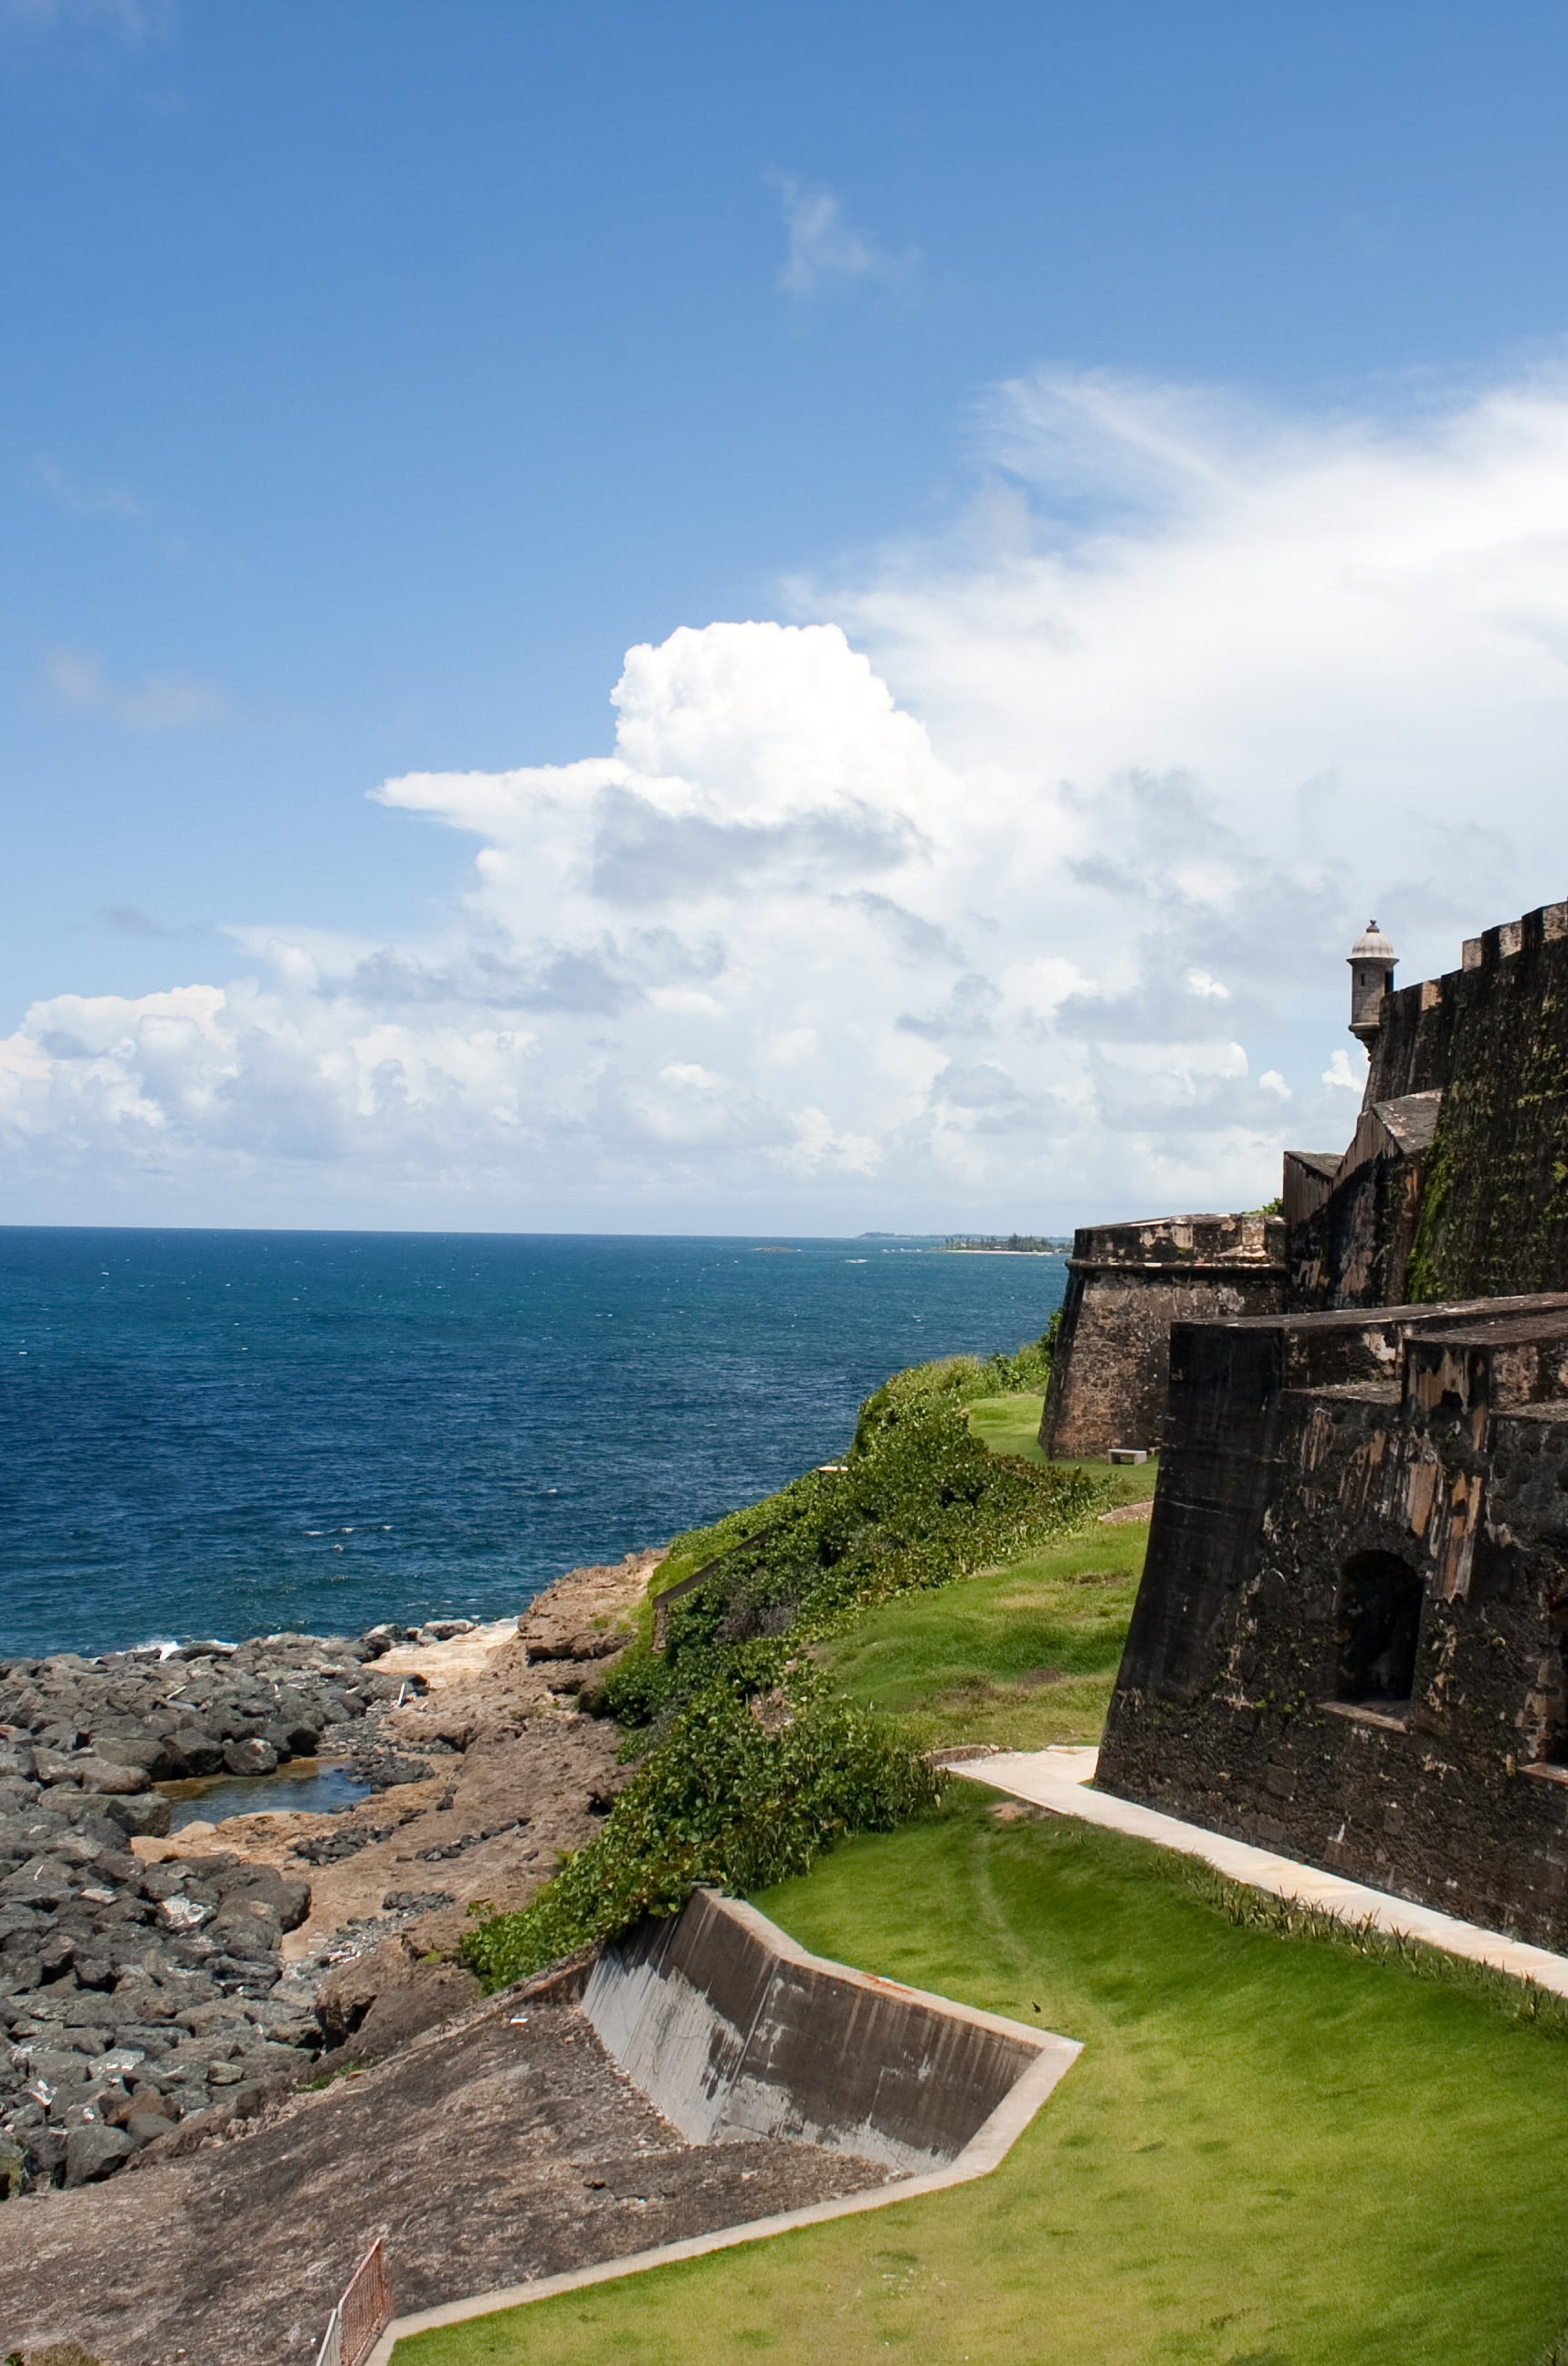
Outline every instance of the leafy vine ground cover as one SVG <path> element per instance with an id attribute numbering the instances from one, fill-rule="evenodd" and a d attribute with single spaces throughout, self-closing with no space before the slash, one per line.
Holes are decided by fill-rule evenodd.
<path id="1" fill-rule="evenodd" d="M 600 1832 L 521 1913 L 491 1918 L 464 1940 L 463 1956 L 491 1984 L 519 1977 L 649 1913 L 672 1913 L 697 1881 L 745 1891 L 806 1870 L 819 1852 L 855 1831 L 887 1830 L 936 1807 L 942 1782 L 897 1725 L 833 1679 L 832 1639 L 875 1607 L 995 1566 L 1082 1524 L 1110 1491 L 1089 1470 L 989 1449 L 968 1420 L 970 1403 L 1039 1388 L 1049 1371 L 1049 1336 L 1010 1357 L 953 1359 L 897 1374 L 867 1400 L 842 1466 L 806 1474 L 764 1501 L 676 1540 L 660 1574 L 670 1608 L 659 1649 L 649 1631 L 619 1662 L 592 1706 L 615 1717 L 641 1752 L 639 1767 Z"/>

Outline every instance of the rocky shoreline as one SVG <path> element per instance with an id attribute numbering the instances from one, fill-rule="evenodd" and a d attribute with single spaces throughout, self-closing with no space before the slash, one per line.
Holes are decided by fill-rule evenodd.
<path id="1" fill-rule="evenodd" d="M 399 2313 L 583 2267 L 886 2182 L 887 2167 L 784 2137 L 694 2144 L 664 2121 L 611 2058 L 576 2004 L 570 1975 L 468 2008 L 362 2073 L 294 2094 L 259 2123 L 232 2129 L 211 2149 L 71 2191 L 26 2196 L 0 2213 L 0 2348 L 37 2366 L 313 2366 L 330 2310 L 372 2234 L 383 2236 Z"/>
<path id="2" fill-rule="evenodd" d="M 578 1700 L 628 1637 L 656 1553 L 559 1579 L 516 1620 L 485 1630 L 454 1620 L 415 1632 L 381 1626 L 358 1638 L 265 1637 L 246 1643 L 0 1663 L 0 2199 L 74 2188 L 175 2155 L 265 2116 L 303 2080 L 352 2061 L 375 2060 L 472 2000 L 479 1990 L 454 1954 L 471 1901 L 515 1908 L 594 1830 L 622 1781 L 613 1727 L 581 1714 Z M 267 1774 L 294 1757 L 344 1763 L 370 1789 L 358 1806 L 326 1816 L 269 1808 Z M 170 1834 L 171 1801 L 158 1785 L 221 1773 L 257 1779 L 258 1811 Z"/>

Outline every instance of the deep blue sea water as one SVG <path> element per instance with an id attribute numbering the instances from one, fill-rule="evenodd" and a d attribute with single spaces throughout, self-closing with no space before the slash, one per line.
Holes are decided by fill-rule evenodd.
<path id="1" fill-rule="evenodd" d="M 123 1647 L 154 1638 L 359 1629 L 382 1618 L 506 1615 L 573 1564 L 613 1560 L 760 1495 L 847 1445 L 859 1401 L 893 1369 L 933 1356 L 1013 1346 L 1042 1331 L 1065 1290 L 1062 1259 L 941 1254 L 908 1242 L 703 1239 L 0 1228 L 0 1655 Z"/>

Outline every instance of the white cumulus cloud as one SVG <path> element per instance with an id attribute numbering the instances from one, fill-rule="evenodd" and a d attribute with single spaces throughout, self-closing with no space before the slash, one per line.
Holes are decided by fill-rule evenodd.
<path id="1" fill-rule="evenodd" d="M 998 396 L 985 429 L 995 483 L 949 543 L 886 552 L 835 584 L 792 588 L 796 622 L 716 623 L 627 653 L 610 753 L 500 772 L 402 774 L 374 792 L 387 806 L 444 824 L 469 866 L 440 927 L 421 941 L 356 941 L 252 919 L 231 928 L 232 976 L 138 997 L 59 996 L 35 1005 L 0 1047 L 0 1110 L 16 1215 L 113 1212 L 513 1224 L 1030 1224 L 1257 1202 L 1276 1189 L 1280 1147 L 1342 1148 L 1365 1065 L 1346 1037 L 1348 943 L 1376 908 L 1415 977 L 1457 963 L 1460 936 L 1564 892 L 1568 729 L 1568 392 L 1551 380 L 1505 388 L 1404 424 L 1273 421 L 1172 389 L 1042 377 Z"/>

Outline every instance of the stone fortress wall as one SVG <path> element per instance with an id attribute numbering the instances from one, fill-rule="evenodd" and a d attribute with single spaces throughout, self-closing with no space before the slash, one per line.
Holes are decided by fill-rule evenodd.
<path id="1" fill-rule="evenodd" d="M 1285 1304 L 1300 1308 L 1395 1303 L 1553 1288 L 1568 1279 L 1568 1177 L 1562 1164 L 1568 1135 L 1568 903 L 1556 903 L 1466 941 L 1460 970 L 1383 995 L 1373 1020 L 1355 1030 L 1368 1044 L 1371 1064 L 1362 1111 L 1352 1144 L 1326 1175 L 1312 1153 L 1286 1155 L 1290 1274 Z"/>
<path id="2" fill-rule="evenodd" d="M 1363 1106 L 1345 1152 L 1289 1151 L 1284 1155 L 1280 1215 L 1186 1216 L 1082 1228 L 1076 1234 L 1058 1349 L 1040 1436 L 1046 1451 L 1063 1457 L 1103 1455 L 1113 1445 L 1157 1446 L 1163 1419 L 1170 1324 L 1234 1314 L 1325 1310 L 1548 1289 L 1568 1283 L 1568 902 L 1551 904 L 1466 941 L 1460 970 L 1393 991 L 1393 952 L 1372 923 L 1352 952 L 1352 1030 L 1371 1055 Z"/>
<path id="3" fill-rule="evenodd" d="M 1556 903 L 1468 942 L 1460 971 L 1393 992 L 1393 951 L 1372 925 L 1352 952 L 1352 1028 L 1371 1055 L 1366 1098 L 1348 1151 L 1286 1155 L 1282 1302 L 1273 1313 L 1176 1323 L 1168 1345 L 1169 1386 L 1149 1551 L 1100 1756 L 1100 1781 L 1120 1793 L 1478 1921 L 1568 1949 L 1568 905 Z"/>
<path id="4" fill-rule="evenodd" d="M 1164 1425 L 1171 1325 L 1178 1321 L 1269 1313 L 1283 1304 L 1284 1225 L 1259 1214 L 1200 1215 L 1083 1228 L 1076 1233 L 1059 1342 L 1045 1400 L 1039 1440 L 1048 1454 L 1057 1458 L 1101 1457 L 1115 1446 L 1156 1447 Z"/>
<path id="5" fill-rule="evenodd" d="M 1170 1420 L 1146 1562 L 1100 1759 L 1099 1781 L 1118 1794 L 1556 1948 L 1568 1944 L 1568 1294 L 1178 1326 L 1172 1344 Z"/>

